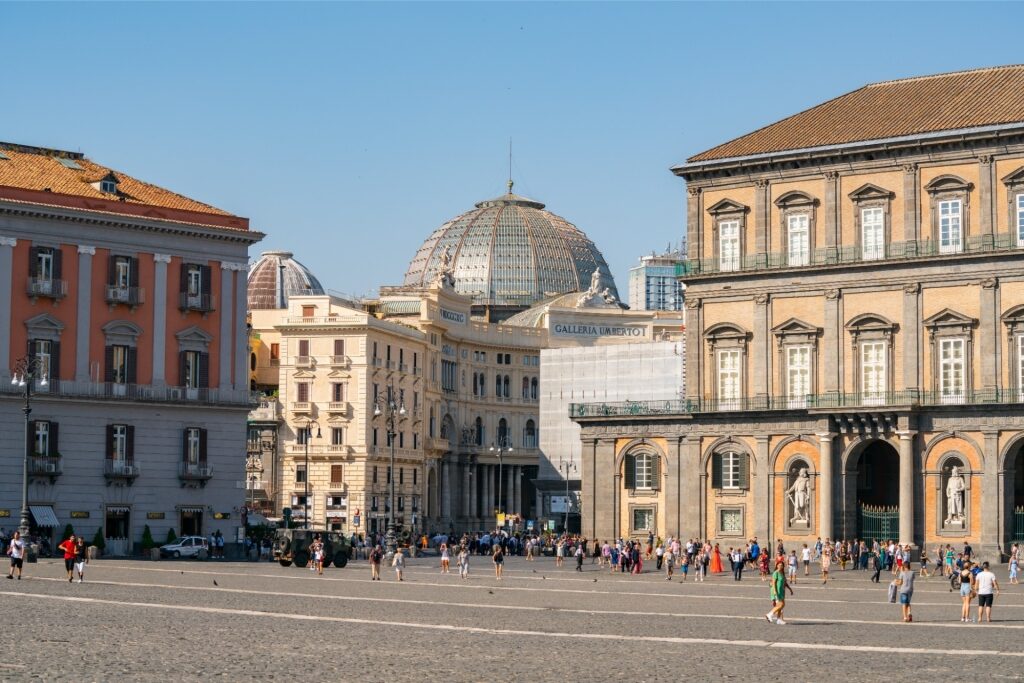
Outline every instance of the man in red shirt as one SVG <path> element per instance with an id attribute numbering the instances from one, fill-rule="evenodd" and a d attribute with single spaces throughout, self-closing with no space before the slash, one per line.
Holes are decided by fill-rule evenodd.
<path id="1" fill-rule="evenodd" d="M 73 582 L 73 573 L 76 554 L 76 538 L 74 534 L 64 541 L 57 547 L 64 552 L 64 557 L 65 565 L 69 582 Z"/>

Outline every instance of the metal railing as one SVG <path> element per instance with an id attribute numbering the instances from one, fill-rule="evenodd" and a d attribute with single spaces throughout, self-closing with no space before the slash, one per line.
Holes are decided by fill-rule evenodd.
<path id="1" fill-rule="evenodd" d="M 61 299 L 67 297 L 67 282 L 61 279 L 51 278 L 29 277 L 27 281 L 26 291 L 28 295 L 35 298 L 40 297 L 56 299 Z"/>
<path id="2" fill-rule="evenodd" d="M 330 357 L 330 365 L 337 367 L 346 367 L 350 365 L 351 361 L 350 357 L 343 355 L 334 355 Z"/>
<path id="3" fill-rule="evenodd" d="M 860 534 L 862 538 L 883 541 L 887 539 L 899 539 L 899 511 L 898 506 L 884 506 L 872 505 L 861 503 L 858 510 Z"/>
<path id="4" fill-rule="evenodd" d="M 145 303 L 145 292 L 143 288 L 139 287 L 131 287 L 115 285 L 105 285 L 105 301 L 109 304 L 122 304 L 130 306 L 137 306 Z"/>
<path id="5" fill-rule="evenodd" d="M 294 367 L 311 367 L 314 363 L 313 358 L 307 355 L 303 356 L 294 356 Z"/>
<path id="6" fill-rule="evenodd" d="M 312 403 L 308 401 L 298 401 L 292 403 L 291 408 L 292 413 L 307 413 L 311 412 L 312 407 Z"/>
<path id="7" fill-rule="evenodd" d="M 350 404 L 346 401 L 333 401 L 328 403 L 328 412 L 333 413 L 347 415 L 350 409 Z"/>
<path id="8" fill-rule="evenodd" d="M 632 401 L 605 403 L 571 403 L 569 410 L 569 417 L 615 417 L 671 415 L 703 413 L 856 408 L 921 406 L 1007 404 L 1024 402 L 1024 389 L 989 389 L 956 392 L 905 390 L 889 392 L 836 393 L 810 394 L 803 396 L 762 396 L 731 398 L 678 399 L 647 401 Z"/>
<path id="9" fill-rule="evenodd" d="M 140 474 L 140 467 L 134 463 L 122 460 L 115 460 L 109 459 L 105 461 L 104 472 L 105 477 L 109 479 L 132 479 L 137 478 Z"/>
<path id="10" fill-rule="evenodd" d="M 40 393 L 40 398 L 98 399 L 122 401 L 193 404 L 256 406 L 261 398 L 260 394 L 246 389 L 193 388 L 136 384 L 51 379 L 45 391 Z M 23 389 L 11 384 L 8 376 L 0 376 L 0 395 L 22 395 Z"/>
<path id="11" fill-rule="evenodd" d="M 1019 506 L 1014 508 L 1014 529 L 1013 542 L 1020 542 L 1024 541 L 1024 506 Z"/>
<path id="12" fill-rule="evenodd" d="M 50 456 L 32 455 L 29 459 L 29 476 L 56 476 L 62 474 L 62 457 L 58 456 Z"/>
<path id="13" fill-rule="evenodd" d="M 874 248 L 857 245 L 822 247 L 796 257 L 794 264 L 788 252 L 777 252 L 750 254 L 731 259 L 705 258 L 684 261 L 676 266 L 676 277 L 752 271 L 814 267 L 912 259 L 956 255 L 1013 251 L 1020 250 L 1024 245 L 1019 244 L 1016 235 L 1003 233 L 969 236 L 958 244 L 942 245 L 937 240 L 913 240 L 901 242 L 894 242 Z"/>
<path id="14" fill-rule="evenodd" d="M 203 481 L 211 479 L 213 475 L 213 470 L 212 466 L 204 463 L 180 463 L 179 468 L 179 476 L 182 480 L 191 481 Z"/>
<path id="15" fill-rule="evenodd" d="M 186 311 L 192 310 L 203 312 L 211 312 L 215 310 L 215 297 L 210 294 L 190 294 L 186 292 L 179 293 L 179 310 Z"/>

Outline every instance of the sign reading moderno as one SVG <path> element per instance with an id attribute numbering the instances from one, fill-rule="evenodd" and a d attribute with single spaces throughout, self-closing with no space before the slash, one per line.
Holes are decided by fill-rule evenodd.
<path id="1" fill-rule="evenodd" d="M 441 319 L 450 322 L 458 324 L 466 324 L 466 314 L 461 312 L 453 311 L 446 309 L 440 308 Z"/>
<path id="2" fill-rule="evenodd" d="M 557 323 L 553 325 L 553 330 L 556 335 L 566 337 L 582 337 L 593 338 L 609 336 L 638 338 L 646 336 L 646 328 L 637 326 L 618 326 Z"/>

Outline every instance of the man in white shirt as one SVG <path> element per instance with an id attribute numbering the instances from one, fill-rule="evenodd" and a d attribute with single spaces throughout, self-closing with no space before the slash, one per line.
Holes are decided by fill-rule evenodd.
<path id="1" fill-rule="evenodd" d="M 978 613 L 977 622 L 981 624 L 983 615 L 986 617 L 986 621 L 991 623 L 991 611 L 994 595 L 999 593 L 1000 589 L 994 573 L 990 571 L 988 562 L 982 563 L 982 571 L 977 574 L 975 578 L 975 585 L 978 598 Z"/>
<path id="2" fill-rule="evenodd" d="M 15 531 L 10 542 L 7 553 L 10 558 L 10 569 L 7 579 L 13 579 L 14 570 L 17 569 L 18 576 L 18 580 L 22 579 L 23 561 L 25 549 L 25 543 L 21 538 L 20 531 Z"/>
<path id="3" fill-rule="evenodd" d="M 811 553 L 810 549 L 807 544 L 804 544 L 802 551 L 802 561 L 804 569 L 805 576 L 809 576 L 809 566 L 811 557 Z"/>

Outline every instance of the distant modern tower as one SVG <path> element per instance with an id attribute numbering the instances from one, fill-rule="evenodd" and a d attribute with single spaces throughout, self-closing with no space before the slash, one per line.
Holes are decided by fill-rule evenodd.
<path id="1" fill-rule="evenodd" d="M 654 310 L 677 311 L 683 310 L 685 286 L 677 279 L 676 267 L 685 257 L 686 250 L 684 246 L 674 250 L 670 245 L 666 251 L 659 255 L 653 253 L 640 258 L 640 264 L 630 269 L 629 280 L 629 305 L 632 310 Z"/>

